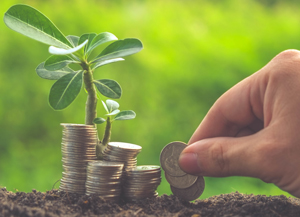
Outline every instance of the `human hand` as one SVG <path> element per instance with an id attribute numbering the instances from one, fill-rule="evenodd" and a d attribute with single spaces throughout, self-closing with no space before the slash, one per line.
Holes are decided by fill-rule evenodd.
<path id="1" fill-rule="evenodd" d="M 183 150 L 179 159 L 179 163 L 182 169 L 188 173 L 204 176 L 220 177 L 233 176 L 246 176 L 259 178 L 268 183 L 273 183 L 283 190 L 295 196 L 300 198 L 300 51 L 294 50 L 288 50 L 279 54 L 260 70 L 234 86 L 220 97 L 211 108 L 189 141 L 189 146 Z"/>

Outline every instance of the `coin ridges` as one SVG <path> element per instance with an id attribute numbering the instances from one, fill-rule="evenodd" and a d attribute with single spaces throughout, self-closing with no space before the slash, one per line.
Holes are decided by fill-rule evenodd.
<path id="1" fill-rule="evenodd" d="M 62 177 L 59 189 L 68 192 L 74 193 L 85 194 L 86 171 L 86 167 L 89 162 L 96 160 L 95 147 L 97 143 L 97 134 L 96 130 L 92 125 L 74 124 L 61 124 L 63 127 L 63 135 L 61 147 L 62 157 L 62 164 L 63 170 Z"/>

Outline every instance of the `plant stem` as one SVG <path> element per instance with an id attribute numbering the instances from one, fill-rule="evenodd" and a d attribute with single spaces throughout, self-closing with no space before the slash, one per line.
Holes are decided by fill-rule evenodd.
<path id="1" fill-rule="evenodd" d="M 105 148 L 106 147 L 110 140 L 111 132 L 111 125 L 112 127 L 110 117 L 111 116 L 107 116 L 105 131 L 102 142 L 102 144 Z"/>
<path id="2" fill-rule="evenodd" d="M 93 73 L 89 66 L 86 62 L 82 62 L 81 65 L 84 70 L 84 78 L 85 88 L 88 94 L 86 104 L 86 109 L 85 124 L 88 125 L 94 125 L 93 121 L 97 116 L 97 109 L 96 111 L 97 103 L 97 93 L 95 87 L 95 86 L 93 83 Z"/>

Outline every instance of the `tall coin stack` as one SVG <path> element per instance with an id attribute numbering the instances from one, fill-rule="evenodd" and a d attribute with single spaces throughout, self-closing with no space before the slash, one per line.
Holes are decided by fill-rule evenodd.
<path id="1" fill-rule="evenodd" d="M 98 194 L 107 200 L 115 202 L 119 200 L 121 193 L 121 180 L 123 169 L 123 164 L 119 163 L 104 161 L 94 161 L 88 163 L 87 169 L 86 192 L 87 195 L 94 193 Z"/>
<path id="2" fill-rule="evenodd" d="M 103 153 L 103 160 L 108 161 L 118 162 L 124 164 L 124 170 L 129 170 L 136 167 L 137 163 L 137 159 L 136 157 L 141 150 L 141 146 L 136 145 L 134 144 L 119 142 L 109 142 L 107 146 Z"/>
<path id="3" fill-rule="evenodd" d="M 172 193 L 177 196 L 183 200 L 190 201 L 197 199 L 203 192 L 205 185 L 204 178 L 201 176 L 196 176 L 185 173 L 180 167 L 178 163 L 179 157 L 182 151 L 187 147 L 185 143 L 181 142 L 172 142 L 165 146 L 162 151 L 160 157 L 160 161 L 161 165 L 165 172 L 165 179 L 169 182 Z"/>
<path id="4" fill-rule="evenodd" d="M 87 170 L 86 170 L 88 162 L 96 160 L 95 146 L 98 140 L 97 136 L 97 132 L 95 128 L 91 125 L 75 124 L 61 124 L 63 127 L 63 134 L 61 152 L 62 150 L 62 161 L 63 171 L 59 189 L 68 192 L 74 193 L 85 194 L 85 184 L 87 176 Z"/>
<path id="5" fill-rule="evenodd" d="M 161 181 L 161 171 L 160 166 L 152 165 L 147 165 L 143 166 L 138 166 L 135 168 L 128 170 L 125 171 L 123 185 L 123 197 L 129 200 L 135 201 L 141 199 L 145 198 L 154 197 L 158 195 L 159 194 L 155 191 L 159 185 Z"/>

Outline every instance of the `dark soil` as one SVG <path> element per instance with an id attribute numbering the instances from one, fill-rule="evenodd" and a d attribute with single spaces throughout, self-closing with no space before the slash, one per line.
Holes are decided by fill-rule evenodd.
<path id="1" fill-rule="evenodd" d="M 185 216 L 198 217 L 221 216 L 225 217 L 230 216 L 253 216 L 257 217 L 262 216 L 266 217 L 270 216 L 287 217 L 291 216 L 295 217 L 300 216 L 300 199 L 290 198 L 283 196 L 272 196 L 268 197 L 263 195 L 247 195 L 236 192 L 236 193 L 217 195 L 204 200 L 197 200 L 194 202 L 184 202 L 175 196 L 171 196 L 163 195 L 156 198 L 140 200 L 136 202 L 131 202 L 121 201 L 118 203 L 110 203 L 96 195 L 78 195 L 54 190 L 44 193 L 33 190 L 31 193 L 17 192 L 18 193 L 9 192 L 4 188 L 0 190 L 0 217 L 55 217 L 59 216 L 74 217 L 91 216 L 89 217 L 100 216 L 166 216 Z"/>

